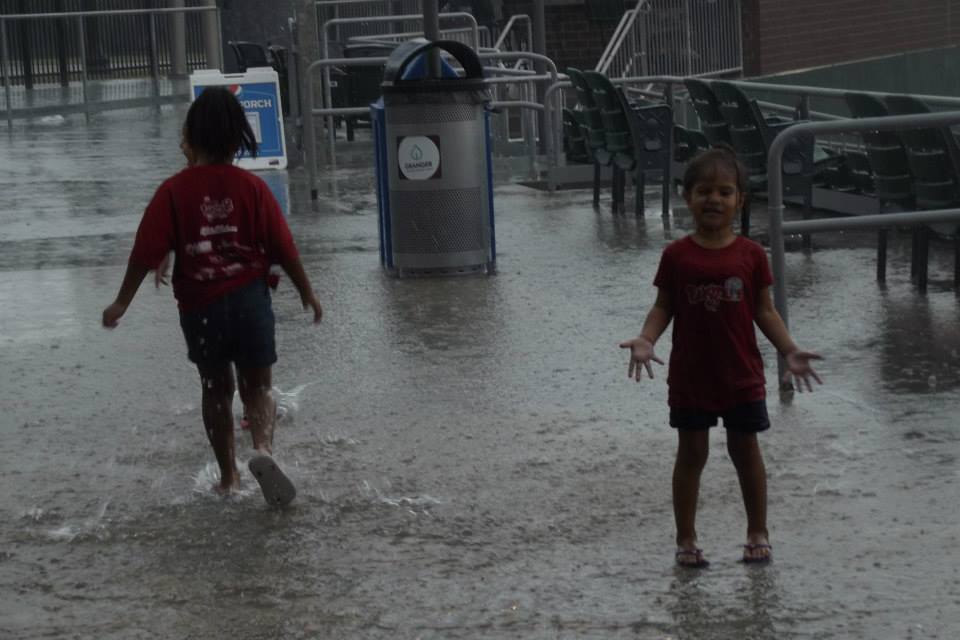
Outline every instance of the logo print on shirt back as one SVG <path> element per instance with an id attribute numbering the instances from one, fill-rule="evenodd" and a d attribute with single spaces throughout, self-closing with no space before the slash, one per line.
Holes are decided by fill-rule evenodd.
<path id="1" fill-rule="evenodd" d="M 231 198 L 227 198 L 219 202 L 213 200 L 208 196 L 204 196 L 200 209 L 206 219 L 211 222 L 228 218 L 230 213 L 235 209 Z"/>

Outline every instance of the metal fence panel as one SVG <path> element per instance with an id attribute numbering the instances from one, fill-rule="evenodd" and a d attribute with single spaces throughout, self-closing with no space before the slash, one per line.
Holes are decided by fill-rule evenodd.
<path id="1" fill-rule="evenodd" d="M 8 42 L 10 81 L 11 85 L 32 89 L 36 85 L 59 84 L 66 87 L 71 81 L 80 81 L 84 69 L 80 59 L 81 49 L 86 50 L 86 73 L 89 80 L 148 77 L 154 72 L 171 73 L 172 15 L 114 15 L 79 18 L 46 18 L 0 21 L 4 25 Z M 168 3 L 158 0 L 0 0 L 0 17 L 13 14 L 56 13 L 75 11 L 106 11 L 165 8 Z M 207 67 L 202 35 L 202 14 L 188 12 L 185 16 L 188 70 Z M 85 47 L 80 48 L 78 21 L 82 21 Z M 202 6 L 201 0 L 187 0 L 186 7 Z"/>

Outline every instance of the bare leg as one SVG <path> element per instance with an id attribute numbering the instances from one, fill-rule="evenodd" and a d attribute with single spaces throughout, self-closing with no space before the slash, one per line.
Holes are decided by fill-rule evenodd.
<path id="1" fill-rule="evenodd" d="M 271 367 L 238 367 L 239 391 L 252 436 L 254 449 L 268 454 L 272 453 L 275 413 L 275 402 L 271 394 L 272 384 Z"/>
<path id="2" fill-rule="evenodd" d="M 767 517 L 767 498 L 765 468 L 756 433 L 740 433 L 728 431 L 727 449 L 737 471 L 747 517 L 747 546 L 744 559 L 760 560 L 770 555 L 769 547 L 755 546 L 754 545 L 769 545 L 766 517 Z"/>
<path id="3" fill-rule="evenodd" d="M 220 470 L 220 483 L 217 490 L 224 492 L 239 488 L 239 475 L 236 465 L 233 426 L 232 403 L 234 391 L 234 381 L 232 367 L 228 364 L 223 366 L 199 367 L 202 386 L 202 415 L 207 437 L 214 451 Z"/>
<path id="4" fill-rule="evenodd" d="M 709 430 L 695 431 L 678 430 L 679 439 L 676 460 L 673 475 L 673 502 L 677 532 L 676 539 L 678 549 L 686 550 L 695 549 L 697 537 L 695 526 L 695 520 L 701 473 L 707 460 L 709 449 Z"/>

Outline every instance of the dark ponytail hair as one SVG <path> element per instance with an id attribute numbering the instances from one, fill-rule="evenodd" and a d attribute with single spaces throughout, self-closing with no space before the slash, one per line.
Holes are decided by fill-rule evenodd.
<path id="1" fill-rule="evenodd" d="M 746 201 L 750 196 L 748 171 L 738 158 L 734 149 L 727 143 L 721 142 L 713 145 L 713 147 L 698 154 L 689 162 L 683 176 L 683 188 L 684 194 L 689 194 L 696 183 L 705 177 L 709 172 L 714 171 L 719 167 L 729 171 L 735 178 L 736 185 Z"/>
<path id="2" fill-rule="evenodd" d="M 185 140 L 193 149 L 202 153 L 215 162 L 231 162 L 238 151 L 243 150 L 251 157 L 256 157 L 257 149 L 257 142 L 243 109 L 235 95 L 225 87 L 206 88 L 189 107 L 184 127 Z"/>

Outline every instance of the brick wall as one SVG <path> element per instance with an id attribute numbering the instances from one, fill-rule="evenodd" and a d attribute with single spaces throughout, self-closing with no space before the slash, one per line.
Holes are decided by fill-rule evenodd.
<path id="1" fill-rule="evenodd" d="M 960 0 L 746 0 L 743 5 L 745 69 L 747 75 L 762 75 L 928 48 L 944 47 L 955 43 L 960 33 Z"/>

